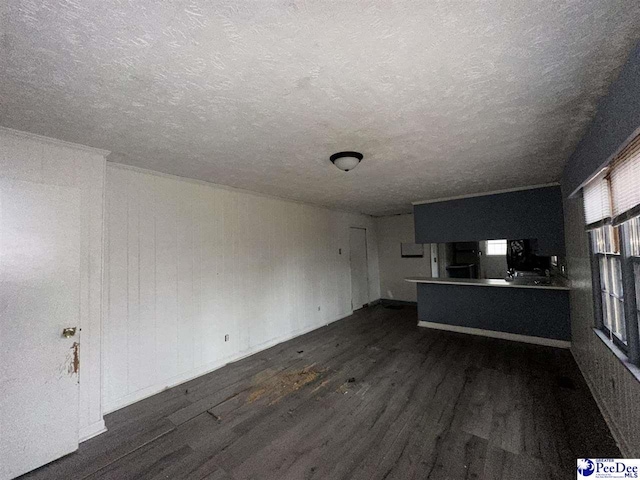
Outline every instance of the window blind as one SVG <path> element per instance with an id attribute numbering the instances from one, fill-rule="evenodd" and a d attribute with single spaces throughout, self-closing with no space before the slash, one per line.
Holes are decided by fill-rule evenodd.
<path id="1" fill-rule="evenodd" d="M 617 156 L 612 163 L 609 175 L 611 187 L 611 197 L 613 209 L 614 224 L 621 223 L 635 216 L 640 215 L 640 134 L 624 148 Z"/>
<path id="2" fill-rule="evenodd" d="M 611 219 L 612 215 L 611 201 L 609 183 L 606 177 L 606 172 L 603 172 L 583 187 L 583 195 L 585 215 L 585 223 L 587 227 L 591 226 L 598 225 Z"/>

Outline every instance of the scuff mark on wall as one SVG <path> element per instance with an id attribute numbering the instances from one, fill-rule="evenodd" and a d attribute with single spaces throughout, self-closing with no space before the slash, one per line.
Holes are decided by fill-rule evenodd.
<path id="1" fill-rule="evenodd" d="M 69 364 L 68 371 L 69 375 L 78 374 L 79 370 L 80 363 L 79 356 L 79 342 L 74 342 L 71 348 L 73 353 L 71 362 Z"/>
<path id="2" fill-rule="evenodd" d="M 79 374 L 80 360 L 80 355 L 79 348 L 80 346 L 78 342 L 74 342 L 67 353 L 63 362 L 59 365 L 58 370 L 58 379 L 62 379 L 65 374 L 71 376 Z"/>

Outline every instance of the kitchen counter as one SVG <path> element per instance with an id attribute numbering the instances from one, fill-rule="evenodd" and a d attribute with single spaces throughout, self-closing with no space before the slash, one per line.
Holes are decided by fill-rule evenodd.
<path id="1" fill-rule="evenodd" d="M 517 280 L 513 281 L 509 281 L 502 279 L 479 279 L 457 278 L 418 277 L 409 277 L 404 280 L 411 283 L 427 284 L 459 285 L 468 286 L 493 287 L 515 288 L 536 289 L 559 290 L 570 290 L 567 281 L 561 278 L 552 278 L 551 283 L 545 284 L 536 284 L 532 281 Z"/>
<path id="2" fill-rule="evenodd" d="M 416 277 L 410 277 L 405 280 L 416 284 L 419 326 L 431 328 L 446 329 L 460 332 L 486 335 L 557 346 L 566 346 L 571 339 L 569 316 L 569 288 L 564 279 L 554 278 L 551 284 L 535 285 L 531 279 L 518 279 L 512 282 L 500 279 L 471 279 Z"/>

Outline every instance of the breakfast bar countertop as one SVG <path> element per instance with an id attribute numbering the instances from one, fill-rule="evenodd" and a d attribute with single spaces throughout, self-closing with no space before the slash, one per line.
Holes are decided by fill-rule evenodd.
<path id="1" fill-rule="evenodd" d="M 481 279 L 459 278 L 420 277 L 406 277 L 405 281 L 414 283 L 429 284 L 437 284 L 454 285 L 471 286 L 492 287 L 515 288 L 543 289 L 554 290 L 571 290 L 567 280 L 561 277 L 552 277 L 550 283 L 541 283 L 537 284 L 532 281 L 525 282 L 521 281 L 508 281 L 504 279 Z"/>

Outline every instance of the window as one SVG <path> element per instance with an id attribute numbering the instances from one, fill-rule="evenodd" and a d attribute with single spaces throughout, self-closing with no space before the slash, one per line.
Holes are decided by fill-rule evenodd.
<path id="1" fill-rule="evenodd" d="M 637 217 L 633 219 L 628 221 L 628 226 L 627 230 L 628 236 L 629 252 L 630 256 L 637 258 L 640 257 L 640 218 Z"/>
<path id="2" fill-rule="evenodd" d="M 593 252 L 598 258 L 598 264 L 600 281 L 601 308 L 603 329 L 612 340 L 626 351 L 627 339 L 624 309 L 624 299 L 619 241 L 619 227 L 613 227 L 608 224 L 592 231 Z"/>
<path id="3" fill-rule="evenodd" d="M 486 254 L 490 256 L 507 255 L 507 240 L 505 239 L 503 240 L 488 240 L 487 245 Z"/>
<path id="4" fill-rule="evenodd" d="M 636 295 L 636 321 L 640 322 L 640 216 L 628 221 L 625 230 L 625 232 L 628 238 L 626 242 L 629 246 L 629 253 L 630 261 L 633 267 L 633 276 L 634 280 L 633 285 Z"/>
<path id="5" fill-rule="evenodd" d="M 582 189 L 585 209 L 585 221 L 591 242 L 595 308 L 597 316 L 595 325 L 602 330 L 616 346 L 626 354 L 631 362 L 640 365 L 640 327 L 638 323 L 640 319 L 640 134 L 616 156 L 610 165 L 601 172 Z"/>

